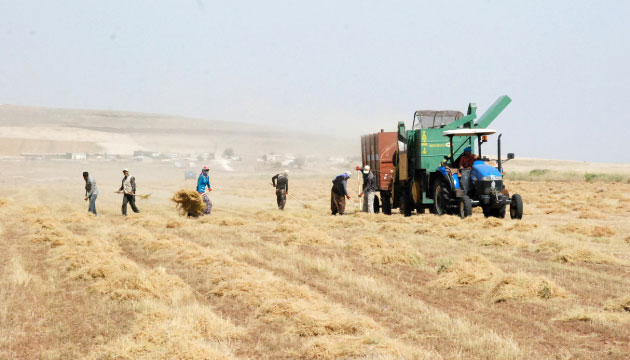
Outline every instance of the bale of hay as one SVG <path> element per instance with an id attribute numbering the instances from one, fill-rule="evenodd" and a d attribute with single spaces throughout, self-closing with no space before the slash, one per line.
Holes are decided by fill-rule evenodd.
<path id="1" fill-rule="evenodd" d="M 615 298 L 617 299 L 612 299 L 606 302 L 604 309 L 608 311 L 619 312 L 630 312 L 630 296 L 625 296 L 627 297 Z"/>
<path id="2" fill-rule="evenodd" d="M 288 324 L 288 332 L 302 336 L 320 336 L 336 334 L 343 335 L 359 335 L 375 328 L 376 324 L 369 318 L 361 316 L 355 316 L 351 313 L 331 305 L 308 299 L 303 299 L 277 300 L 275 299 L 264 302 L 258 309 L 255 316 L 256 318 L 266 324 L 281 323 Z"/>
<path id="3" fill-rule="evenodd" d="M 301 349 L 300 354 L 296 354 L 296 358 L 332 360 L 333 359 L 352 359 L 356 358 L 367 359 L 384 359 L 407 358 L 401 355 L 401 345 L 390 340 L 384 339 L 380 336 L 376 334 L 363 334 L 359 335 L 318 336 L 306 342 Z M 408 351 L 403 351 L 410 354 L 408 358 L 424 358 L 428 357 L 415 349 Z"/>
<path id="4" fill-rule="evenodd" d="M 440 276 L 436 279 L 430 282 L 428 286 L 447 288 L 451 288 L 455 286 L 471 285 L 488 282 L 503 274 L 501 270 L 494 265 L 483 256 L 474 255 L 464 257 L 450 266 L 441 268 L 439 272 Z"/>
<path id="5" fill-rule="evenodd" d="M 562 250 L 555 259 L 556 261 L 566 263 L 577 263 L 584 262 L 582 263 L 601 264 L 614 264 L 619 263 L 617 259 L 609 255 L 604 254 L 594 249 L 580 247 L 575 248 L 567 249 Z"/>
<path id="6" fill-rule="evenodd" d="M 205 209 L 205 205 L 199 193 L 195 190 L 181 189 L 175 193 L 171 200 L 176 203 L 177 208 L 181 213 L 185 215 L 196 216 L 200 216 Z"/>
<path id="7" fill-rule="evenodd" d="M 541 276 L 536 277 L 524 274 L 505 275 L 495 286 L 491 292 L 493 302 L 503 302 L 511 299 L 522 300 L 542 299 L 546 300 L 557 297 L 565 297 L 567 294 L 565 290 L 556 285 L 553 281 Z"/>

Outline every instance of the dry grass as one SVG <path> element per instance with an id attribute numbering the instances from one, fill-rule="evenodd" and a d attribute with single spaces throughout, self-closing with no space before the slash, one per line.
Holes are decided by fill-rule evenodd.
<path id="1" fill-rule="evenodd" d="M 162 179 L 141 183 L 154 195 L 142 202 L 141 214 L 120 217 L 119 198 L 98 198 L 99 217 L 89 216 L 82 200 L 71 197 L 82 184 L 53 184 L 54 191 L 34 191 L 0 185 L 0 227 L 4 250 L 0 256 L 0 358 L 173 359 L 239 358 L 370 359 L 477 358 L 623 358 L 630 350 L 630 294 L 628 239 L 630 209 L 627 184 L 572 182 L 508 182 L 511 192 L 521 192 L 527 208 L 524 220 L 485 218 L 477 211 L 465 221 L 453 216 L 389 216 L 358 213 L 350 201 L 347 216 L 330 217 L 328 193 L 330 179 L 316 175 L 293 176 L 291 185 L 297 198 L 306 200 L 313 208 L 305 208 L 289 197 L 286 210 L 278 212 L 266 175 L 217 174 L 213 179 L 213 216 L 186 218 L 179 216 L 170 199 L 174 198 L 183 212 L 204 210 L 196 191 L 180 191 L 173 197 L 173 190 L 186 187 L 179 175 L 166 171 Z M 117 186 L 118 179 L 104 180 L 98 186 Z"/>

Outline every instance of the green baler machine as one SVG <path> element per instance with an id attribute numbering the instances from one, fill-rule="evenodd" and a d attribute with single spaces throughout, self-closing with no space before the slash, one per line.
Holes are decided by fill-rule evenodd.
<path id="1" fill-rule="evenodd" d="M 414 209 L 422 214 L 427 208 L 432 209 L 433 201 L 432 189 L 433 185 L 442 176 L 438 170 L 445 163 L 453 165 L 454 161 L 463 153 L 465 147 L 470 146 L 478 156 L 473 138 L 477 138 L 479 146 L 483 140 L 477 136 L 444 136 L 444 131 L 460 129 L 486 129 L 507 106 L 512 100 L 507 96 L 501 96 L 478 120 L 476 112 L 477 108 L 475 104 L 469 104 L 466 116 L 458 111 L 416 111 L 411 129 L 407 130 L 403 121 L 398 123 L 397 138 L 399 142 L 399 151 L 394 155 L 395 179 L 389 192 L 381 194 L 384 213 L 391 213 L 391 208 L 399 207 L 405 215 L 410 215 Z"/>

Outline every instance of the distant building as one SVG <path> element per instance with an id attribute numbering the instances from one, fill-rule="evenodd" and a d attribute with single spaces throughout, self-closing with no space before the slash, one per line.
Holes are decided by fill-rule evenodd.
<path id="1" fill-rule="evenodd" d="M 87 153 L 71 153 L 70 156 L 71 159 L 74 160 L 87 160 Z"/>
<path id="2" fill-rule="evenodd" d="M 139 156 L 152 158 L 155 159 L 159 158 L 163 155 L 159 152 L 142 150 L 135 150 L 133 154 L 134 158 Z"/>
<path id="3" fill-rule="evenodd" d="M 342 156 L 332 156 L 328 158 L 328 162 L 335 164 L 343 164 L 347 162 L 346 158 Z"/>

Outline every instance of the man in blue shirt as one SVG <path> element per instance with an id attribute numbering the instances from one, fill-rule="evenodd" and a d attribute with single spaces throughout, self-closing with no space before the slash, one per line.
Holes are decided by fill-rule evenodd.
<path id="1" fill-rule="evenodd" d="M 206 207 L 202 215 L 211 215 L 212 204 L 206 192 L 206 186 L 209 193 L 212 189 L 209 180 L 209 168 L 204 166 L 200 175 L 198 179 L 197 187 L 197 191 L 200 195 L 205 203 Z"/>

